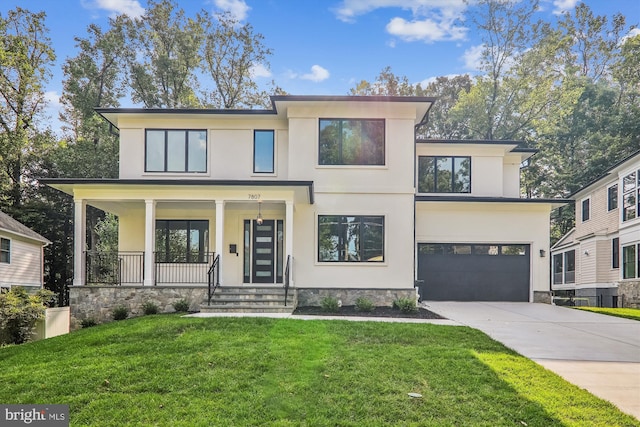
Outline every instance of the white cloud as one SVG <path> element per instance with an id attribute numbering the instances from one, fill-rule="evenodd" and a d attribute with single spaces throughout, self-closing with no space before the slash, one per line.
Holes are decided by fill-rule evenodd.
<path id="1" fill-rule="evenodd" d="M 254 78 L 268 78 L 272 76 L 272 75 L 271 71 L 262 64 L 256 64 L 251 67 L 250 72 L 251 76 Z"/>
<path id="2" fill-rule="evenodd" d="M 394 8 L 412 12 L 412 20 L 397 16 L 392 18 L 386 26 L 387 33 L 406 41 L 424 41 L 428 43 L 446 40 L 460 40 L 465 38 L 468 29 L 459 23 L 464 19 L 463 13 L 468 7 L 464 0 L 342 0 L 341 6 L 333 10 L 337 18 L 345 22 L 354 22 L 356 17 L 383 8 Z"/>
<path id="3" fill-rule="evenodd" d="M 627 34 L 620 39 L 620 45 L 624 44 L 629 39 L 637 36 L 640 35 L 640 28 L 634 28 Z"/>
<path id="4" fill-rule="evenodd" d="M 561 15 L 565 12 L 572 10 L 580 0 L 554 0 L 553 3 L 554 8 L 553 13 L 553 14 L 557 15 Z"/>
<path id="5" fill-rule="evenodd" d="M 142 16 L 144 14 L 145 10 L 137 0 L 95 0 L 92 2 L 87 4 L 92 8 L 103 9 L 110 12 L 113 15 L 118 15 L 123 14 L 133 18 Z"/>
<path id="6" fill-rule="evenodd" d="M 449 79 L 452 79 L 456 77 L 462 75 L 460 74 L 446 74 L 448 75 L 440 76 L 432 76 L 425 79 L 419 82 L 423 89 L 427 87 L 430 84 L 436 82 L 436 80 L 440 77 L 445 77 Z"/>
<path id="7" fill-rule="evenodd" d="M 325 80 L 329 78 L 330 74 L 328 70 L 324 68 L 319 65 L 313 65 L 311 68 L 311 73 L 304 74 L 298 78 L 305 80 L 309 80 L 315 82 L 320 82 Z"/>
<path id="8" fill-rule="evenodd" d="M 465 68 L 471 70 L 479 70 L 481 63 L 483 50 L 485 49 L 485 45 L 477 45 L 466 49 L 461 59 L 463 60 Z"/>
<path id="9" fill-rule="evenodd" d="M 63 105 L 60 102 L 60 94 L 59 94 L 55 91 L 47 91 L 44 95 L 45 101 L 47 102 L 47 106 L 50 108 L 59 108 Z"/>
<path id="10" fill-rule="evenodd" d="M 247 18 L 248 12 L 251 8 L 245 3 L 245 0 L 214 0 L 214 3 L 217 8 L 225 12 L 229 12 L 233 17 L 239 21 L 243 21 Z"/>

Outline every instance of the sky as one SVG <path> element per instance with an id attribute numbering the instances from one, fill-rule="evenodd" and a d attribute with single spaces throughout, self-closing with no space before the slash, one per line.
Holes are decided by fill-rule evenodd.
<path id="1" fill-rule="evenodd" d="M 212 13 L 228 11 L 242 22 L 252 24 L 255 33 L 264 35 L 263 45 L 273 50 L 268 66 L 261 64 L 255 68 L 255 79 L 266 84 L 272 80 L 290 95 L 345 95 L 361 80 L 374 81 L 382 69 L 389 66 L 396 75 L 407 77 L 411 83 L 427 83 L 436 77 L 476 72 L 481 46 L 480 37 L 473 31 L 470 21 L 471 7 L 464 0 L 175 0 L 188 16 L 193 16 L 202 8 Z M 19 6 L 33 12 L 44 11 L 51 41 L 57 57 L 52 77 L 47 85 L 48 113 L 55 129 L 63 78 L 62 65 L 66 59 L 76 56 L 78 52 L 74 37 L 87 37 L 86 27 L 92 23 L 107 29 L 109 17 L 123 13 L 133 17 L 143 15 L 147 0 L 0 0 L 0 14 L 5 18 L 7 11 Z M 582 0 L 597 14 L 612 17 L 616 12 L 625 15 L 628 25 L 640 24 L 640 0 Z M 572 10 L 580 0 L 541 0 L 537 17 L 554 23 L 563 12 Z M 139 106 L 126 99 L 122 99 L 122 107 Z"/>

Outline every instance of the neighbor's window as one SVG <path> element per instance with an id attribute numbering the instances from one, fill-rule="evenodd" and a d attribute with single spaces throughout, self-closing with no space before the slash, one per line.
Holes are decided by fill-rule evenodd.
<path id="1" fill-rule="evenodd" d="M 10 263 L 11 261 L 11 243 L 10 239 L 0 238 L 0 262 L 3 263 Z"/>
<path id="2" fill-rule="evenodd" d="M 638 266 L 640 263 L 640 244 L 635 245 L 626 246 L 622 248 L 623 268 L 623 279 L 637 278 L 639 277 Z"/>
<path id="3" fill-rule="evenodd" d="M 209 224 L 207 220 L 156 220 L 156 232 L 155 236 L 156 250 L 156 261 L 168 263 L 200 263 L 207 262 L 208 234 Z"/>
<path id="4" fill-rule="evenodd" d="M 420 156 L 418 160 L 418 193 L 471 193 L 471 157 L 467 157 Z"/>
<path id="5" fill-rule="evenodd" d="M 588 198 L 583 200 L 581 204 L 582 212 L 582 222 L 584 222 L 590 219 L 590 198 Z"/>
<path id="6" fill-rule="evenodd" d="M 206 172 L 207 154 L 207 134 L 206 130 L 146 130 L 145 147 L 145 172 Z"/>
<path id="7" fill-rule="evenodd" d="M 570 284 L 575 283 L 575 250 L 571 250 L 563 253 L 555 254 L 553 257 L 553 284 Z"/>
<path id="8" fill-rule="evenodd" d="M 622 214 L 622 221 L 628 221 L 637 218 L 640 210 L 640 171 L 633 172 L 623 177 L 622 194 L 622 205 L 623 209 Z"/>
<path id="9" fill-rule="evenodd" d="M 385 121 L 381 119 L 319 119 L 319 165 L 385 165 Z"/>
<path id="10" fill-rule="evenodd" d="M 384 262 L 384 216 L 352 216 L 322 215 L 318 218 L 318 262 Z"/>
<path id="11" fill-rule="evenodd" d="M 618 206 L 617 207 L 618 199 L 618 184 L 616 184 L 608 188 L 608 211 L 615 210 Z"/>
<path id="12" fill-rule="evenodd" d="M 253 151 L 254 155 L 254 173 L 274 173 L 274 130 L 254 130 L 254 147 Z"/>

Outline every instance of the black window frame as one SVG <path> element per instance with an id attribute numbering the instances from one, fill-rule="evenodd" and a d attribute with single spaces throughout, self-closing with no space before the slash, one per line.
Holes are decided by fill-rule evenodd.
<path id="1" fill-rule="evenodd" d="M 622 177 L 622 198 L 621 207 L 622 205 L 621 214 L 622 222 L 634 220 L 640 217 L 640 170 L 635 170 Z"/>
<path id="2" fill-rule="evenodd" d="M 253 174 L 275 174 L 275 130 L 271 129 L 254 129 L 253 142 Z M 272 137 L 271 140 L 271 171 L 260 171 L 256 170 L 256 135 L 259 133 L 270 133 Z"/>
<path id="3" fill-rule="evenodd" d="M 11 240 L 7 238 L 1 237 L 0 240 L 0 263 L 9 264 L 11 264 Z"/>
<path id="4" fill-rule="evenodd" d="M 386 165 L 386 119 L 374 118 L 320 118 L 318 121 L 318 166 L 373 166 L 377 167 Z M 381 123 L 382 125 L 381 158 L 376 162 L 371 163 L 367 162 L 360 163 L 356 162 L 352 163 L 344 161 L 343 138 L 342 139 L 343 134 L 344 122 L 348 122 L 364 122 Z M 330 121 L 336 121 L 340 122 L 338 135 L 340 139 L 337 143 L 340 147 L 339 152 L 340 160 L 334 163 L 324 162 L 323 159 L 323 135 L 322 131 L 323 127 L 323 122 L 327 122 Z M 361 140 L 359 144 L 363 144 Z"/>
<path id="5" fill-rule="evenodd" d="M 196 173 L 200 174 L 208 172 L 208 150 L 209 146 L 208 137 L 208 131 L 205 129 L 176 129 L 154 128 L 147 128 L 145 131 L 145 144 L 144 169 L 145 173 Z M 185 161 L 184 170 L 169 170 L 168 167 L 169 162 L 168 159 L 168 136 L 169 132 L 184 132 L 185 137 L 184 139 L 185 153 L 184 151 Z M 164 160 L 163 170 L 149 170 L 148 165 L 148 133 L 151 132 L 164 132 Z M 189 170 L 189 132 L 204 132 L 205 137 L 204 170 Z"/>
<path id="6" fill-rule="evenodd" d="M 607 203 L 608 211 L 610 211 L 614 210 L 618 208 L 618 185 L 617 183 L 607 188 Z"/>
<path id="7" fill-rule="evenodd" d="M 612 239 L 612 269 L 619 269 L 620 265 L 620 247 L 619 238 L 617 237 Z"/>
<path id="8" fill-rule="evenodd" d="M 418 193 L 426 194 L 433 193 L 456 194 L 470 194 L 472 191 L 472 160 L 471 156 L 418 156 L 418 168 L 417 181 Z M 438 183 L 439 170 L 437 164 L 439 159 L 450 159 L 452 167 L 451 174 L 450 191 L 440 191 Z M 460 191 L 456 191 L 456 177 L 459 175 L 456 172 L 456 159 L 468 160 L 468 187 Z M 433 159 L 433 191 L 428 191 L 429 189 L 422 188 L 423 170 L 422 165 L 424 160 Z"/>
<path id="9" fill-rule="evenodd" d="M 386 258 L 385 250 L 386 248 L 386 241 L 385 227 L 386 219 L 384 215 L 336 215 L 325 214 L 317 216 L 317 263 L 334 263 L 373 264 L 384 263 Z M 345 225 L 347 223 L 346 218 L 358 218 L 358 235 L 359 242 L 367 242 L 363 237 L 364 228 L 363 223 L 367 219 L 375 219 L 381 221 L 381 248 L 367 248 L 360 244 L 358 251 L 358 259 L 349 259 L 347 250 L 339 250 L 338 259 L 334 260 L 328 259 L 322 259 L 321 240 L 321 218 L 336 218 L 337 226 L 339 229 L 338 239 L 344 240 L 347 228 Z M 381 253 L 381 259 L 372 259 L 378 257 L 365 257 L 366 251 L 375 251 L 379 249 Z M 340 243 L 338 246 L 342 246 Z"/>
<path id="10" fill-rule="evenodd" d="M 581 202 L 581 214 L 582 222 L 587 222 L 590 218 L 590 214 L 591 208 L 590 206 L 591 198 L 590 197 L 583 199 Z M 585 207 L 585 203 L 586 205 L 586 210 Z"/>
<path id="11" fill-rule="evenodd" d="M 157 263 L 195 264 L 208 262 L 208 256 L 209 252 L 208 247 L 209 220 L 203 219 L 156 219 L 154 237 L 156 245 L 156 254 L 155 258 Z M 169 231 L 172 230 L 171 223 L 186 222 L 186 245 L 184 254 L 172 254 L 169 248 L 170 239 L 169 238 Z M 195 229 L 204 230 L 202 248 L 198 248 L 197 258 L 193 260 L 190 238 L 190 232 Z M 158 241 L 158 230 L 164 230 L 164 234 L 165 248 L 159 248 Z M 206 224 L 205 226 L 197 228 L 190 225 L 197 222 Z M 184 255 L 184 258 L 177 258 L 178 255 Z M 165 223 L 163 227 L 159 227 L 161 223 Z"/>

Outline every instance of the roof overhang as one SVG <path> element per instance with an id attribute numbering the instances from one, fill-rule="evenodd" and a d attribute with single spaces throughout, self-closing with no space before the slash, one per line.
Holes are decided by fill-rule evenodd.
<path id="1" fill-rule="evenodd" d="M 523 162 L 531 157 L 540 150 L 534 148 L 522 147 L 524 143 L 523 141 L 510 140 L 466 140 L 444 139 L 417 139 L 416 144 L 428 144 L 438 147 L 446 148 L 454 146 L 471 149 L 480 146 L 492 147 L 503 150 L 504 154 L 515 154 L 520 156 L 520 161 Z"/>
<path id="2" fill-rule="evenodd" d="M 459 196 L 451 195 L 443 196 L 417 195 L 415 198 L 416 202 L 449 202 L 472 203 L 496 203 L 519 204 L 546 204 L 551 205 L 551 208 L 558 208 L 574 201 L 567 199 L 553 199 L 531 198 L 490 197 L 466 196 Z"/>

